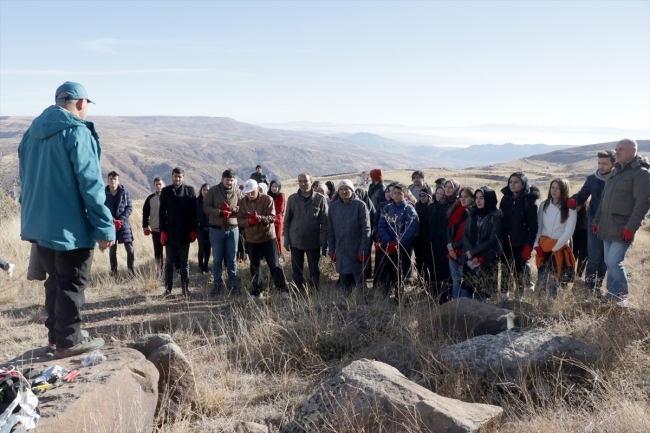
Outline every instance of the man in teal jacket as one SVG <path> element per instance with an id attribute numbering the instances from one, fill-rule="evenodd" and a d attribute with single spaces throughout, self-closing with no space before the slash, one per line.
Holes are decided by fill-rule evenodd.
<path id="1" fill-rule="evenodd" d="M 94 249 L 98 244 L 102 251 L 115 243 L 115 229 L 110 211 L 104 206 L 105 195 L 100 163 L 101 151 L 97 134 L 92 122 L 85 121 L 89 100 L 83 85 L 67 81 L 55 91 L 55 105 L 49 107 L 35 119 L 23 137 L 18 149 L 21 186 L 21 239 L 37 243 L 39 260 L 49 276 L 45 282 L 47 318 L 45 324 L 48 330 L 48 347 L 60 359 L 100 348 L 105 342 L 100 338 L 91 339 L 86 332 L 81 330 L 81 308 L 85 301 L 84 291 L 89 278 Z"/>

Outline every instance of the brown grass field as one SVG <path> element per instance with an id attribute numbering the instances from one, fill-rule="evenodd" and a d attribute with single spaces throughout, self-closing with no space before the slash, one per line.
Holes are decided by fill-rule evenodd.
<path id="1" fill-rule="evenodd" d="M 238 268 L 244 296 L 209 300 L 206 294 L 212 285 L 212 276 L 197 274 L 196 245 L 192 245 L 190 257 L 191 288 L 196 295 L 188 300 L 180 297 L 180 282 L 176 280 L 172 300 L 162 300 L 163 286 L 153 264 L 153 250 L 150 238 L 144 237 L 140 227 L 142 202 L 137 201 L 131 219 L 134 235 L 137 277 L 127 277 L 125 252 L 120 246 L 118 256 L 121 273 L 117 278 L 109 276 L 108 253 L 96 252 L 84 312 L 85 329 L 105 339 L 109 345 L 122 346 L 141 335 L 152 332 L 170 333 L 192 363 L 198 387 L 198 403 L 182 417 L 156 427 L 156 432 L 196 432 L 231 431 L 235 422 L 242 420 L 267 424 L 273 432 L 290 420 L 320 382 L 334 375 L 345 365 L 395 341 L 406 348 L 394 361 L 411 369 L 407 377 L 441 395 L 472 402 L 492 403 L 504 408 L 503 420 L 494 432 L 533 432 L 646 433 L 650 431 L 650 296 L 646 288 L 650 277 L 650 234 L 645 226 L 627 256 L 626 267 L 630 277 L 630 308 L 622 308 L 584 302 L 587 297 L 580 282 L 575 282 L 554 301 L 538 293 L 526 293 L 524 300 L 532 305 L 543 327 L 555 333 L 570 336 L 601 350 L 601 360 L 579 381 L 531 374 L 524 387 L 501 389 L 472 381 L 470 371 L 453 371 L 435 359 L 436 349 L 450 343 L 428 319 L 437 307 L 415 283 L 406 301 L 397 307 L 373 292 L 367 305 L 342 297 L 335 289 L 336 274 L 332 263 L 322 262 L 321 291 L 283 301 L 273 288 L 265 302 L 251 303 L 244 294 L 250 287 L 247 264 Z M 12 280 L 0 271 L 0 359 L 8 360 L 46 342 L 43 307 L 44 293 L 42 282 L 26 280 L 29 244 L 20 240 L 20 223 L 16 206 L 0 196 L 4 216 L 0 223 L 0 257 L 17 265 Z M 506 181 L 482 177 L 485 172 L 425 170 L 428 179 L 457 177 L 464 185 L 479 186 L 488 184 L 498 191 Z M 384 178 L 409 183 L 410 171 L 387 172 Z M 295 179 L 283 182 L 283 191 L 289 195 L 297 189 Z M 284 273 L 291 279 L 289 256 L 285 254 Z M 418 431 L 405 426 L 404 432 Z M 334 182 L 347 176 L 334 176 Z"/>

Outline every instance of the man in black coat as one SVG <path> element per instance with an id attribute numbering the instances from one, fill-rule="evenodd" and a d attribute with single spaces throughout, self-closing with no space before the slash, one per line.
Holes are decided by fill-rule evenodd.
<path id="1" fill-rule="evenodd" d="M 261 164 L 256 166 L 256 171 L 250 175 L 250 179 L 251 179 L 255 180 L 258 184 L 263 183 L 264 183 L 268 186 L 270 185 L 269 182 L 267 175 L 262 172 L 262 168 Z"/>
<path id="2" fill-rule="evenodd" d="M 119 174 L 115 171 L 111 171 L 108 175 L 108 184 L 105 189 L 106 198 L 105 205 L 110 211 L 113 218 L 116 232 L 116 243 L 109 250 L 109 257 L 111 270 L 111 274 L 117 275 L 118 264 L 117 259 L 117 243 L 123 243 L 127 254 L 127 267 L 130 274 L 134 276 L 134 259 L 133 236 L 130 224 L 129 218 L 132 212 L 132 203 L 129 191 L 124 186 L 119 184 Z"/>
<path id="3" fill-rule="evenodd" d="M 160 221 L 161 242 L 166 248 L 165 277 L 165 296 L 170 295 L 173 283 L 173 265 L 177 255 L 180 263 L 181 279 L 183 295 L 189 296 L 189 263 L 188 256 L 190 243 L 195 241 L 197 236 L 196 195 L 193 186 L 183 185 L 184 170 L 176 166 L 172 172 L 172 178 L 173 184 L 165 187 L 161 190 L 159 215 Z"/>

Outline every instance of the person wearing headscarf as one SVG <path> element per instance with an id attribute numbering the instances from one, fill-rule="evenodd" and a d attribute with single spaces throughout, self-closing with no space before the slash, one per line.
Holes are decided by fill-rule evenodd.
<path id="1" fill-rule="evenodd" d="M 445 194 L 440 202 L 430 205 L 430 209 L 428 213 L 429 238 L 432 244 L 433 254 L 433 269 L 431 278 L 432 282 L 431 287 L 431 294 L 437 301 L 442 303 L 449 300 L 452 286 L 451 273 L 447 256 L 448 250 L 447 243 L 448 210 L 457 200 L 463 185 L 453 179 L 445 181 L 444 188 Z"/>
<path id="2" fill-rule="evenodd" d="M 501 250 L 502 241 L 501 237 L 503 213 L 497 206 L 498 201 L 495 191 L 487 186 L 483 186 L 474 192 L 475 205 L 468 209 L 468 215 L 463 234 L 462 260 L 464 264 L 463 277 L 459 297 L 473 297 L 477 299 L 484 300 L 498 292 L 498 267 Z"/>
<path id="3" fill-rule="evenodd" d="M 328 190 L 327 189 L 328 198 L 331 199 L 335 191 L 335 186 L 333 182 L 334 181 L 327 181 L 326 183 L 325 181 L 325 186 L 327 186 Z"/>
<path id="4" fill-rule="evenodd" d="M 433 266 L 433 259 L 431 243 L 429 239 L 428 228 L 428 216 L 429 206 L 432 202 L 433 198 L 433 192 L 431 188 L 427 186 L 420 191 L 418 200 L 415 207 L 419 222 L 419 231 L 414 240 L 414 251 L 416 263 L 416 268 L 418 276 L 424 280 L 427 286 L 429 285 Z"/>
<path id="5" fill-rule="evenodd" d="M 328 205 L 332 202 L 331 201 L 329 197 L 329 189 L 325 183 L 321 183 L 316 190 L 318 192 L 322 194 L 325 198 Z"/>
<path id="6" fill-rule="evenodd" d="M 258 187 L 261 194 L 264 195 L 268 195 L 268 185 L 265 183 L 258 183 Z"/>
<path id="7" fill-rule="evenodd" d="M 445 195 L 444 187 L 440 186 L 441 187 L 436 187 L 434 201 L 436 203 L 438 203 L 443 200 L 443 199 Z"/>
<path id="8" fill-rule="evenodd" d="M 274 222 L 274 226 L 278 243 L 278 248 L 280 256 L 280 263 L 283 263 L 282 253 L 283 249 L 282 248 L 283 223 L 285 208 L 285 194 L 281 192 L 281 183 L 276 180 L 272 180 L 269 188 L 268 195 L 272 197 L 274 201 L 275 210 L 276 214 L 276 218 Z"/>
<path id="9" fill-rule="evenodd" d="M 503 194 L 499 206 L 503 213 L 502 235 L 503 243 L 503 253 L 501 257 L 501 292 L 507 294 L 514 288 L 516 296 L 520 296 L 524 289 L 535 289 L 532 280 L 532 273 L 529 262 L 537 233 L 538 228 L 537 215 L 538 208 L 536 202 L 541 197 L 538 187 L 529 185 L 528 176 L 522 172 L 515 172 L 508 178 L 508 185 L 501 190 Z"/>

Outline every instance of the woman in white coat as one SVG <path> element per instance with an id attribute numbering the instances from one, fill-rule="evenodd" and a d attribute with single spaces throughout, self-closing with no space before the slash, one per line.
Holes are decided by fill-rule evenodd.
<path id="1" fill-rule="evenodd" d="M 549 290 L 552 296 L 556 297 L 559 293 L 560 286 L 572 281 L 575 277 L 576 261 L 569 244 L 575 228 L 577 219 L 577 214 L 576 210 L 568 208 L 567 204 L 570 194 L 570 189 L 568 180 L 558 178 L 551 181 L 547 199 L 540 204 L 538 212 L 538 230 L 534 246 L 538 270 L 538 283 L 537 287 L 541 290 Z"/>

